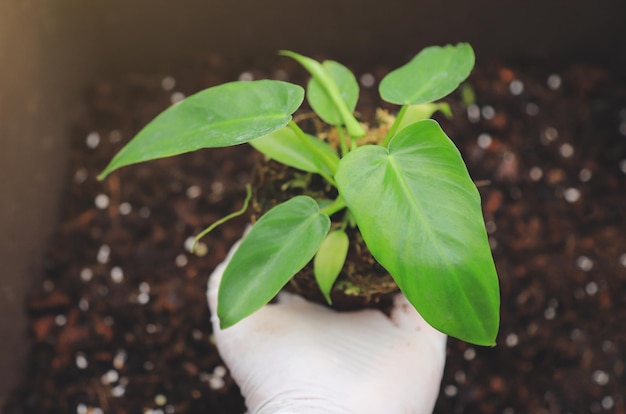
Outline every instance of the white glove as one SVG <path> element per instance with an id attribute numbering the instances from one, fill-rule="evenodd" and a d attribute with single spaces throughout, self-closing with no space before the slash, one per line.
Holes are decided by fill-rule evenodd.
<path id="1" fill-rule="evenodd" d="M 232 376 L 240 387 L 250 414 L 308 414 L 315 413 L 332 414 L 339 413 L 370 414 L 431 413 L 437 398 L 445 362 L 446 336 L 430 327 L 400 293 L 396 296 L 390 318 L 378 310 L 371 309 L 354 312 L 337 312 L 289 293 L 280 292 L 277 304 L 268 305 L 231 327 L 221 331 L 216 313 L 218 288 L 225 267 L 240 243 L 236 243 L 223 263 L 216 268 L 209 280 L 208 298 L 217 347 Z"/>

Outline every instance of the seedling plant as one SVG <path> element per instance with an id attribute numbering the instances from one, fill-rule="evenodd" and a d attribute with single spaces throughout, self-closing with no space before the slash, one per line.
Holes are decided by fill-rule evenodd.
<path id="1" fill-rule="evenodd" d="M 319 117 L 335 129 L 339 138 L 336 146 L 302 130 L 291 117 L 304 101 L 305 90 L 301 86 L 277 80 L 238 81 L 205 89 L 168 108 L 136 135 L 112 160 L 98 178 L 102 179 L 120 167 L 201 149 L 249 144 L 269 158 L 294 168 L 321 176 L 338 191 L 335 199 L 315 199 L 306 195 L 297 195 L 267 211 L 252 227 L 233 256 L 224 273 L 218 294 L 218 313 L 222 329 L 231 326 L 267 304 L 297 272 L 313 260 L 315 276 L 324 295 L 330 302 L 330 291 L 344 264 L 349 246 L 346 228 L 356 226 L 372 255 L 391 275 L 402 292 L 430 325 L 444 333 L 479 345 L 494 345 L 499 323 L 499 286 L 483 220 L 479 195 L 458 150 L 436 121 L 428 118 L 436 111 L 448 109 L 446 105 L 436 102 L 456 89 L 469 76 L 474 64 L 474 53 L 469 44 L 461 43 L 442 47 L 428 47 L 403 66 L 391 72 L 380 81 L 379 90 L 382 99 L 400 107 L 386 137 L 378 142 L 360 145 L 357 139 L 367 134 L 365 128 L 354 116 L 359 93 L 358 83 L 349 69 L 336 61 L 319 62 L 290 51 L 280 53 L 299 62 L 312 76 L 306 88 L 307 101 Z"/>

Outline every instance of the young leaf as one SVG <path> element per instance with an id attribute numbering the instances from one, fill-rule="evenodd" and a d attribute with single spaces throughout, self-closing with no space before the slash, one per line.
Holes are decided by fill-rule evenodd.
<path id="1" fill-rule="evenodd" d="M 293 52 L 287 51 L 280 51 L 281 54 L 292 58 L 301 64 L 320 84 L 330 100 L 335 106 L 349 134 L 354 137 L 364 136 L 365 132 L 352 113 L 342 98 L 340 89 L 331 76 L 320 63 L 315 60 Z"/>
<path id="2" fill-rule="evenodd" d="M 358 100 L 359 92 L 359 87 L 356 78 L 350 70 L 338 62 L 332 61 L 324 61 L 321 66 L 338 87 L 340 96 L 350 113 L 354 112 Z M 312 77 L 309 82 L 307 88 L 307 99 L 312 108 L 319 116 L 324 121 L 329 124 L 338 126 L 345 124 L 337 107 L 325 90 L 322 84 L 316 77 Z"/>
<path id="3" fill-rule="evenodd" d="M 499 291 L 497 275 L 488 242 L 481 210 L 479 194 L 469 175 L 459 152 L 434 120 L 424 120 L 408 126 L 396 134 L 387 148 L 374 145 L 360 147 L 346 155 L 340 162 L 336 176 L 338 188 L 356 222 L 371 253 L 390 273 L 402 291 L 428 323 L 440 331 L 469 342 L 493 346 L 499 325 Z"/>
<path id="4" fill-rule="evenodd" d="M 255 149 L 261 152 L 268 157 L 286 165 L 308 172 L 317 173 L 329 178 L 333 176 L 339 161 L 338 155 L 329 145 L 318 138 L 313 136 L 307 135 L 308 144 L 301 139 L 291 128 L 286 127 L 259 138 L 255 139 L 249 142 Z M 333 165 L 332 170 L 328 165 Z M 311 150 L 312 146 L 316 151 Z"/>
<path id="5" fill-rule="evenodd" d="M 342 230 L 336 230 L 329 233 L 324 240 L 319 249 L 314 259 L 314 272 L 316 280 L 324 296 L 329 304 L 332 304 L 330 295 L 333 285 L 339 275 L 344 264 L 348 252 L 349 244 L 349 240 L 347 234 Z"/>
<path id="6" fill-rule="evenodd" d="M 447 103 L 443 102 L 441 103 L 427 103 L 408 106 L 396 130 L 399 131 L 408 125 L 423 120 L 431 118 L 434 113 L 440 110 L 445 116 L 450 117 L 452 116 L 450 107 Z"/>
<path id="7" fill-rule="evenodd" d="M 471 46 L 466 43 L 460 43 L 456 46 L 450 45 L 442 47 L 433 46 L 424 49 L 407 64 L 389 73 L 381 82 L 379 86 L 380 95 L 385 101 L 400 105 L 411 105 L 436 101 L 444 97 L 456 89 L 460 83 L 468 77 L 473 67 L 475 58 Z"/>
<path id="8" fill-rule="evenodd" d="M 273 208 L 260 218 L 241 243 L 224 272 L 218 293 L 218 314 L 222 328 L 227 328 L 253 313 L 269 302 L 290 279 L 311 260 L 330 229 L 330 218 L 321 212 L 316 201 L 307 196 L 297 196 Z"/>
<path id="9" fill-rule="evenodd" d="M 283 127 L 291 120 L 291 116 L 302 103 L 305 91 L 299 86 L 284 82 L 271 80 L 262 80 L 250 82 L 232 82 L 207 89 L 189 97 L 165 110 L 136 135 L 113 159 L 98 178 L 102 179 L 111 172 L 123 166 L 154 159 L 167 157 L 199 149 L 237 145 L 265 135 Z"/>

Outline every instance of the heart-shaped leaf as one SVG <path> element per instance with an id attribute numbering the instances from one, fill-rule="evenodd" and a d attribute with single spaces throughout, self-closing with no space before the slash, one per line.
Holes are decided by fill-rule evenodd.
<path id="1" fill-rule="evenodd" d="M 321 212 L 316 201 L 307 196 L 297 196 L 274 207 L 260 218 L 243 240 L 224 272 L 218 293 L 218 314 L 222 328 L 227 328 L 253 313 L 269 302 L 290 279 L 312 259 L 330 229 L 330 218 Z"/>
<path id="2" fill-rule="evenodd" d="M 460 83 L 468 77 L 473 67 L 475 59 L 473 51 L 470 45 L 466 43 L 460 43 L 455 46 L 449 45 L 442 47 L 435 46 L 426 48 L 419 53 L 407 64 L 389 73 L 381 82 L 379 86 L 379 91 L 383 99 L 388 102 L 400 105 L 411 105 L 432 102 L 444 97 L 456 89 Z"/>
<path id="3" fill-rule="evenodd" d="M 354 113 L 359 95 L 359 87 L 356 78 L 350 70 L 338 62 L 332 61 L 324 61 L 321 66 L 337 86 L 341 97 L 350 113 Z M 307 88 L 307 99 L 312 108 L 320 117 L 325 122 L 332 125 L 342 125 L 344 122 L 337 107 L 320 82 L 316 77 L 312 77 L 309 82 Z"/>
<path id="4" fill-rule="evenodd" d="M 494 345 L 499 323 L 499 293 L 498 280 L 483 221 L 479 194 L 470 177 L 458 150 L 435 121 L 425 120 L 407 126 L 392 139 L 388 148 L 372 145 L 360 147 L 346 155 L 340 162 L 336 176 L 339 191 L 355 219 L 365 241 L 373 255 L 391 274 L 404 294 L 426 320 L 438 330 L 466 341 L 483 345 Z"/>
<path id="5" fill-rule="evenodd" d="M 320 247 L 314 259 L 314 272 L 316 280 L 324 296 L 330 305 L 331 301 L 330 293 L 334 284 L 342 269 L 349 249 L 349 239 L 345 231 L 341 230 L 330 231 L 326 237 Z"/>
<path id="6" fill-rule="evenodd" d="M 331 181 L 339 161 L 337 153 L 326 143 L 320 139 L 311 135 L 307 135 L 300 137 L 290 127 L 286 127 L 259 138 L 251 141 L 248 143 L 268 157 L 286 165 L 305 171 L 320 174 Z"/>
<path id="7" fill-rule="evenodd" d="M 285 82 L 270 80 L 260 80 L 251 82 L 231 82 L 207 89 L 191 96 L 165 110 L 136 135 L 113 159 L 98 178 L 102 179 L 111 172 L 123 166 L 154 159 L 172 156 L 202 148 L 210 148 L 237 145 L 265 135 L 283 127 L 291 120 L 291 116 L 303 102 L 304 90 L 299 86 Z"/>

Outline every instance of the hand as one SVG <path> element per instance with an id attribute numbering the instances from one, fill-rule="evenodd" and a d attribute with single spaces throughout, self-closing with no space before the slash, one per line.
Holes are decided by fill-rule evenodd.
<path id="1" fill-rule="evenodd" d="M 296 413 L 300 414 L 321 413 L 328 414 L 343 413 L 366 414 L 431 413 L 438 395 L 445 359 L 446 336 L 430 327 L 400 293 L 395 299 L 390 318 L 378 310 L 371 309 L 354 312 L 337 312 L 289 293 L 280 292 L 277 304 L 268 305 L 230 328 L 221 331 L 216 313 L 218 288 L 224 270 L 239 242 L 231 250 L 226 260 L 215 269 L 209 281 L 208 298 L 217 346 L 234 379 L 240 387 L 250 414 Z"/>

